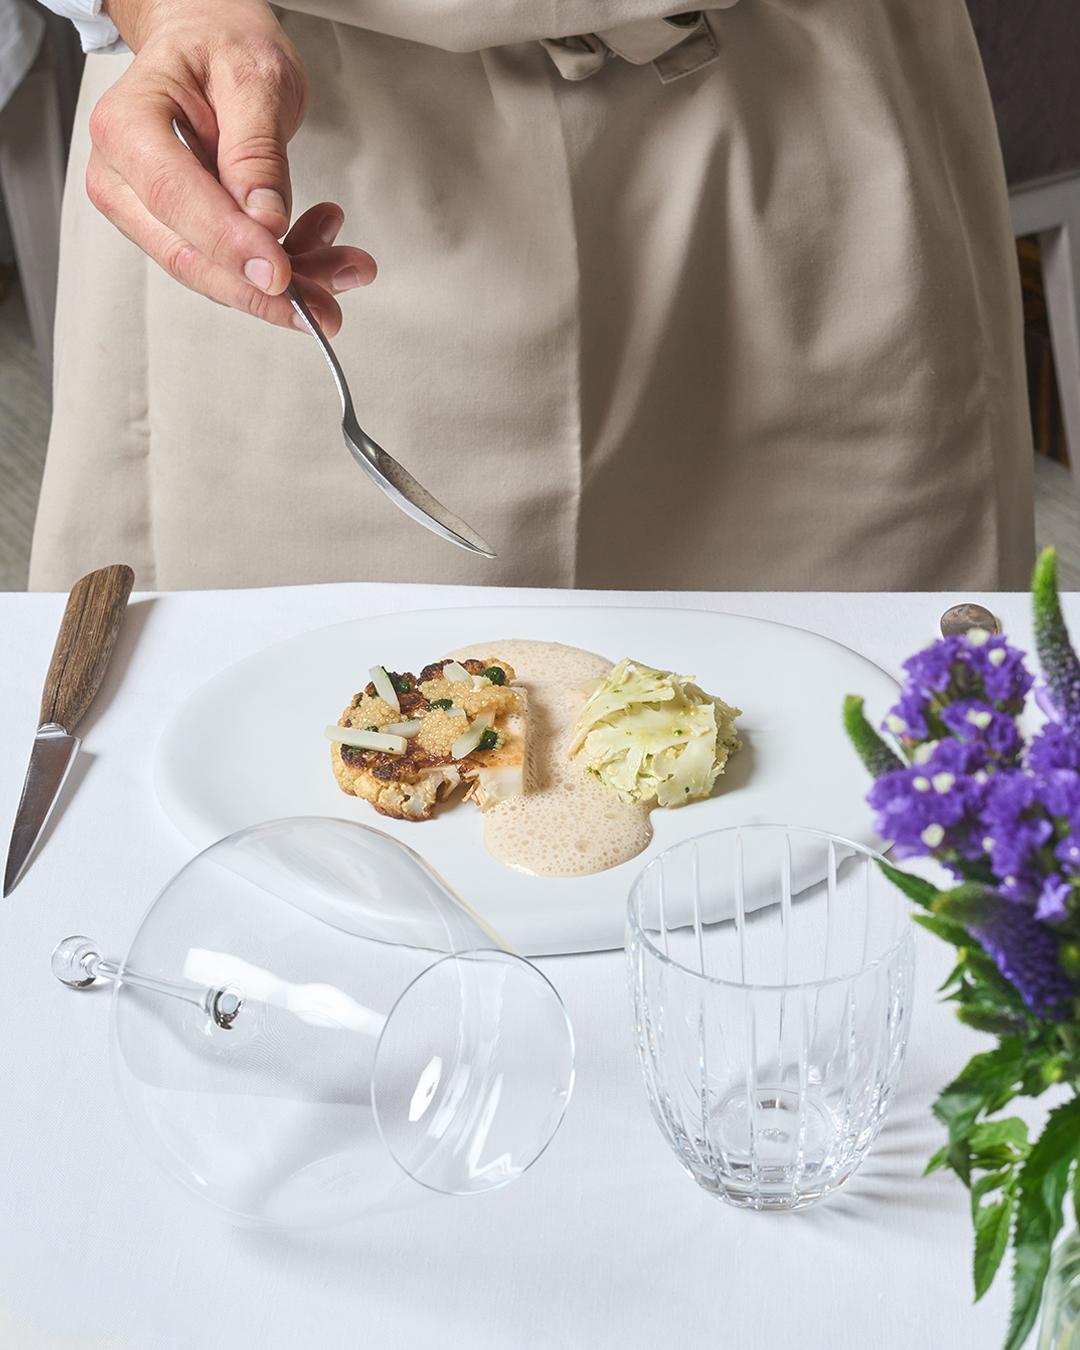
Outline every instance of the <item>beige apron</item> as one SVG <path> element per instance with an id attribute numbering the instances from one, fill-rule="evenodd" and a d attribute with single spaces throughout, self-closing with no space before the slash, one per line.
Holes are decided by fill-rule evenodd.
<path id="1" fill-rule="evenodd" d="M 87 114 L 125 58 L 89 59 L 66 205 L 57 346 L 56 408 L 32 563 L 32 586 L 63 589 L 92 566 L 127 559 L 141 587 L 173 588 L 369 579 L 596 587 L 755 589 L 1021 588 L 1032 560 L 1031 468 L 1016 270 L 992 113 L 963 0 L 749 0 L 667 25 L 661 0 L 298 0 L 283 19 L 311 74 L 310 112 L 290 152 L 297 209 L 333 197 L 347 210 L 347 238 L 370 249 L 381 266 L 375 285 L 344 297 L 346 324 L 337 343 L 364 427 L 497 548 L 496 562 L 467 555 L 406 520 L 369 484 L 341 446 L 336 396 L 315 344 L 188 294 L 97 216 L 83 195 Z"/>

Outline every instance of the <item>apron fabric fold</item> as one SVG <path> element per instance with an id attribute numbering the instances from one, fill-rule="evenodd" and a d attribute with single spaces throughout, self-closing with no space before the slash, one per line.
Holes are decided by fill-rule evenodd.
<path id="1" fill-rule="evenodd" d="M 336 342 L 363 426 L 499 552 L 494 562 L 470 556 L 423 531 L 374 491 L 343 449 L 335 394 L 316 345 L 299 333 L 267 328 L 183 290 L 94 213 L 83 192 L 88 112 L 127 57 L 89 59 L 65 205 L 54 419 L 31 569 L 33 587 L 64 589 L 89 568 L 126 558 L 142 587 L 178 588 L 362 579 L 653 589 L 989 589 L 1025 587 L 1033 554 L 1031 465 L 1018 278 L 992 110 L 963 0 L 747 0 L 698 12 L 640 0 L 298 0 L 282 16 L 310 71 L 310 111 L 290 150 L 296 211 L 324 198 L 342 201 L 348 237 L 379 260 L 379 280 L 344 299 L 345 325 Z"/>

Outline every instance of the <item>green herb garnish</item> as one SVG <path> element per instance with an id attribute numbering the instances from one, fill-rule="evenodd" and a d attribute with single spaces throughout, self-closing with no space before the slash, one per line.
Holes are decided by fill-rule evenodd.
<path id="1" fill-rule="evenodd" d="M 379 729 L 376 725 L 370 725 L 364 729 L 369 732 L 377 733 Z"/>
<path id="2" fill-rule="evenodd" d="M 490 750 L 496 748 L 498 741 L 498 732 L 493 728 L 486 728 L 483 732 L 477 747 L 480 751 Z"/>
<path id="3" fill-rule="evenodd" d="M 452 700 L 448 698 L 443 698 L 432 701 L 429 706 L 433 709 L 438 709 L 449 710 L 453 705 Z"/>
<path id="4" fill-rule="evenodd" d="M 491 666 L 481 671 L 481 675 L 487 678 L 492 684 L 499 685 L 504 685 L 506 682 L 506 674 L 504 670 L 497 666 Z"/>

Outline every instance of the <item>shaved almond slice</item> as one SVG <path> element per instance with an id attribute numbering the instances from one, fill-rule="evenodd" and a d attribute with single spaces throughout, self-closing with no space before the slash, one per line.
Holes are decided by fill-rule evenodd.
<path id="1" fill-rule="evenodd" d="M 327 726 L 324 733 L 329 740 L 355 748 L 394 754 L 405 754 L 407 747 L 407 742 L 404 736 L 373 732 L 351 727 Z"/>
<path id="2" fill-rule="evenodd" d="M 380 665 L 371 668 L 370 675 L 376 691 L 379 697 L 396 711 L 400 711 L 400 705 L 397 693 L 385 668 Z"/>
<path id="3" fill-rule="evenodd" d="M 461 759 L 477 748 L 485 730 L 489 729 L 492 723 L 492 713 L 483 713 L 476 718 L 468 728 L 455 742 L 451 750 L 451 756 L 455 759 Z"/>
<path id="4" fill-rule="evenodd" d="M 421 725 L 421 719 L 416 718 L 405 721 L 386 724 L 380 730 L 385 733 L 409 738 L 417 734 Z"/>

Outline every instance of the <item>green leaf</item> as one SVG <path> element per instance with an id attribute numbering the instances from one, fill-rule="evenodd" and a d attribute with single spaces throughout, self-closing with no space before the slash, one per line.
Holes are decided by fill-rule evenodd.
<path id="1" fill-rule="evenodd" d="M 1063 1223 L 1063 1204 L 1071 1166 L 1080 1149 L 1080 1098 L 1075 1098 L 1051 1112 L 1046 1125 L 1019 1173 L 1014 1240 L 1013 1307 L 1004 1350 L 1019 1350 L 1035 1323 L 1054 1241 Z"/>
<path id="2" fill-rule="evenodd" d="M 924 1168 L 923 1177 L 928 1176 L 946 1166 L 948 1162 L 949 1144 L 941 1146 L 931 1157 Z"/>
<path id="3" fill-rule="evenodd" d="M 971 1173 L 970 1152 L 964 1139 L 960 1139 L 947 1145 L 947 1157 L 948 1165 L 967 1188 L 971 1186 Z"/>
<path id="4" fill-rule="evenodd" d="M 971 940 L 965 929 L 960 925 L 952 921 L 929 914 L 916 913 L 911 916 L 913 921 L 943 940 L 959 947 L 966 946 Z"/>
<path id="5" fill-rule="evenodd" d="M 1022 1095 L 1037 1097 L 1049 1088 L 1063 1081 L 1067 1075 L 1069 1064 L 1068 1057 L 1058 1054 L 1051 1054 L 1044 1049 L 1041 1057 L 1027 1066 L 1021 1082 Z"/>
<path id="6" fill-rule="evenodd" d="M 1007 1247 L 1015 1204 L 1015 1184 L 1006 1187 L 1001 1199 L 993 1203 L 978 1207 L 974 1216 L 975 1242 L 973 1265 L 973 1277 L 976 1302 L 985 1294 L 998 1270 Z"/>
<path id="7" fill-rule="evenodd" d="M 995 1109 L 1010 1099 L 1024 1069 L 1025 1049 L 1023 1041 L 1015 1037 L 1005 1037 L 994 1050 L 975 1055 L 959 1076 L 944 1089 L 933 1107 L 934 1113 L 949 1129 L 950 1143 L 967 1137 L 980 1111 Z"/>
<path id="8" fill-rule="evenodd" d="M 1023 1030 L 1024 1023 L 1021 1018 L 1006 1011 L 997 1011 L 981 1007 L 961 1007 L 956 1010 L 956 1016 L 959 1021 L 975 1030 L 995 1035 L 1013 1035 Z"/>
<path id="9" fill-rule="evenodd" d="M 1007 1162 L 1002 1165 L 996 1166 L 994 1170 L 986 1172 L 972 1183 L 971 1189 L 971 1205 L 973 1217 L 976 1212 L 982 1199 L 995 1189 L 999 1189 L 1012 1180 L 1014 1175 L 1014 1162 Z"/>
<path id="10" fill-rule="evenodd" d="M 844 700 L 843 711 L 844 726 L 853 746 L 871 775 L 877 778 L 889 772 L 906 767 L 902 760 L 871 725 L 865 716 L 863 698 L 849 694 Z"/>
<path id="11" fill-rule="evenodd" d="M 965 984 L 965 966 L 962 959 L 958 964 L 954 966 L 946 978 L 938 988 L 937 992 L 943 994 L 953 989 L 958 994 L 963 991 Z M 914 915 L 913 919 L 917 922 L 930 918 L 929 916 Z M 932 923 L 936 922 L 934 919 L 928 920 Z"/>
<path id="12" fill-rule="evenodd" d="M 887 879 L 911 900 L 928 910 L 942 892 L 930 882 L 918 876 L 901 870 L 884 861 L 879 861 L 878 866 Z M 923 916 L 915 916 L 918 920 L 923 921 Z"/>
<path id="13" fill-rule="evenodd" d="M 1074 1171 L 1072 1191 L 1073 1190 L 1072 1198 L 1074 1214 L 1078 1225 L 1080 1225 L 1080 1166 Z"/>
<path id="14" fill-rule="evenodd" d="M 996 899 L 985 885 L 977 882 L 964 882 L 958 886 L 938 894 L 931 906 L 932 912 L 935 916 L 965 927 L 985 916 L 988 907 L 994 903 Z"/>
<path id="15" fill-rule="evenodd" d="M 968 1135 L 968 1142 L 973 1152 L 980 1153 L 1003 1144 L 1007 1144 L 1026 1154 L 1028 1150 L 1028 1127 L 1026 1122 L 1018 1117 L 1009 1117 L 981 1123 L 973 1128 Z"/>

